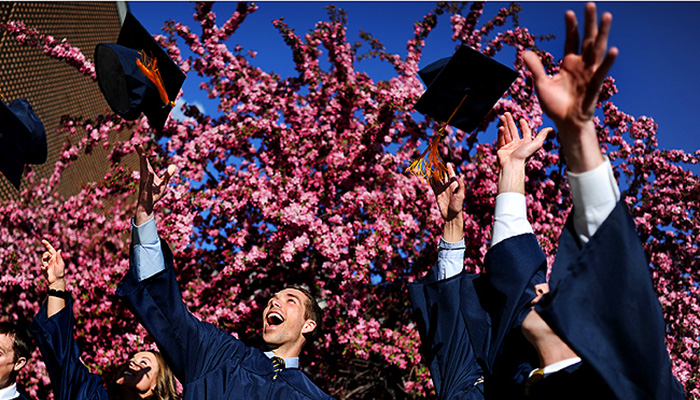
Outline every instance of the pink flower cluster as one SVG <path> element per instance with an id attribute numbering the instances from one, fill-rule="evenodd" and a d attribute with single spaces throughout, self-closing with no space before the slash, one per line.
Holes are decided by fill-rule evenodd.
<path id="1" fill-rule="evenodd" d="M 24 23 L 15 21 L 10 21 L 5 23 L 0 24 L 0 29 L 4 30 L 15 37 L 18 42 L 26 46 L 36 47 L 40 47 L 49 57 L 64 61 L 69 65 L 75 68 L 82 74 L 96 81 L 96 76 L 94 63 L 85 57 L 80 49 L 72 46 L 67 42 L 65 38 L 59 41 L 52 36 L 40 33 L 34 28 L 27 27 Z"/>
<path id="2" fill-rule="evenodd" d="M 202 77 L 201 87 L 225 115 L 217 118 L 202 114 L 195 106 L 183 105 L 187 119 L 167 123 L 158 146 L 144 118 L 130 124 L 113 115 L 95 117 L 89 122 L 65 119 L 60 133 L 70 136 L 51 177 L 39 182 L 27 173 L 32 189 L 0 204 L 0 261 L 5 268 L 0 276 L 3 310 L 8 319 L 34 315 L 46 293 L 39 269 L 40 238 L 47 237 L 65 252 L 71 289 L 76 299 L 76 333 L 86 364 L 109 379 L 116 363 L 133 351 L 153 344 L 113 293 L 128 264 L 129 225 L 138 175 L 120 165 L 136 143 L 150 146 L 155 169 L 174 164 L 179 171 L 156 211 L 159 231 L 175 252 L 177 272 L 187 306 L 198 316 L 250 343 L 257 343 L 263 307 L 268 296 L 284 284 L 305 283 L 325 304 L 322 336 L 303 358 L 314 381 L 338 398 L 421 398 L 434 396 L 429 371 L 421 362 L 419 337 L 411 316 L 406 284 L 424 275 L 434 262 L 442 223 L 427 184 L 403 172 L 409 161 L 418 155 L 439 124 L 432 120 L 414 119 L 413 105 L 424 89 L 416 76 L 424 42 L 440 18 L 453 25 L 454 41 L 463 41 L 491 55 L 508 46 L 516 50 L 513 66 L 521 75 L 474 134 L 452 131 L 439 151 L 466 177 L 468 190 L 465 218 L 466 269 L 478 273 L 489 244 L 497 177 L 495 147 L 483 138 L 483 132 L 504 110 L 526 119 L 532 128 L 540 128 L 543 115 L 520 56 L 526 48 L 539 51 L 550 74 L 558 68 L 552 55 L 536 48 L 537 41 L 524 26 L 499 31 L 507 18 L 517 19 L 518 6 L 508 6 L 484 23 L 482 6 L 476 2 L 463 17 L 462 6 L 441 2 L 409 31 L 405 53 L 391 55 L 370 33 L 362 33 L 370 48 L 366 55 L 391 63 L 397 75 L 388 81 L 376 81 L 357 67 L 357 50 L 347 42 L 345 12 L 329 7 L 329 18 L 302 36 L 281 20 L 272 22 L 292 51 L 298 76 L 280 77 L 253 66 L 252 57 L 234 42 L 236 29 L 256 7 L 243 5 L 219 27 L 210 2 L 195 6 L 196 29 L 171 20 L 158 38 L 181 67 Z M 700 162 L 700 155 L 659 148 L 652 118 L 628 116 L 612 103 L 616 90 L 613 78 L 607 78 L 599 111 L 598 130 L 636 220 L 651 262 L 651 270 L 667 324 L 667 341 L 675 372 L 691 397 L 700 395 L 700 315 L 699 294 L 700 180 L 683 166 Z M 550 262 L 570 205 L 569 192 L 554 138 L 530 160 L 526 185 L 529 217 Z M 78 156 L 96 146 L 110 148 L 110 172 L 69 199 L 56 194 L 62 173 Z M 82 74 L 93 74 L 79 52 L 19 24 L 2 25 L 21 42 L 44 47 L 48 56 L 66 60 Z M 49 383 L 37 352 L 30 368 L 22 374 L 38 398 L 50 398 Z M 134 130 L 127 142 L 114 142 L 114 132 Z M 190 48 L 194 56 L 183 58 L 180 45 Z"/>

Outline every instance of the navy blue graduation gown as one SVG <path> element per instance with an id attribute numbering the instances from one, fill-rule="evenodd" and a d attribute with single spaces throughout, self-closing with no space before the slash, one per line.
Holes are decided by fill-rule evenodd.
<path id="1" fill-rule="evenodd" d="M 423 346 L 422 352 L 430 369 L 433 381 L 439 399 L 461 399 L 506 398 L 519 390 L 519 385 L 537 360 L 535 351 L 525 340 L 520 331 L 520 326 L 529 309 L 529 302 L 535 297 L 534 285 L 545 281 L 546 259 L 533 234 L 524 234 L 507 239 L 490 249 L 486 257 L 486 272 L 480 275 L 463 273 L 449 279 L 438 281 L 433 269 L 423 278 L 409 285 L 409 293 Z"/>
<path id="2" fill-rule="evenodd" d="M 550 293 L 536 306 L 536 310 L 548 324 L 601 378 L 617 399 L 684 399 L 685 395 L 681 385 L 672 373 L 670 360 L 665 344 L 665 325 L 661 308 L 652 283 L 648 262 L 637 234 L 634 223 L 624 203 L 621 201 L 585 246 L 579 242 L 570 216 L 559 242 L 557 255 L 550 279 Z M 549 377 L 541 382 L 547 383 Z"/>
<path id="3" fill-rule="evenodd" d="M 200 321 L 190 313 L 183 302 L 173 269 L 173 256 L 166 242 L 160 241 L 167 269 L 139 283 L 131 260 L 131 267 L 118 286 L 117 294 L 125 300 L 138 320 L 154 338 L 159 348 L 184 388 L 183 400 L 286 399 L 332 399 L 314 385 L 299 368 L 287 368 L 279 372 L 275 380 L 271 361 L 261 350 L 244 345 L 241 341 L 208 323 Z"/>
<path id="4" fill-rule="evenodd" d="M 47 302 L 44 303 L 30 325 L 30 329 L 38 344 L 54 390 L 54 399 L 59 400 L 107 400 L 108 396 L 104 383 L 98 375 L 89 372 L 87 368 L 80 360 L 80 349 L 73 338 L 74 320 L 72 309 L 73 301 L 69 300 L 64 308 L 50 318 L 47 317 Z"/>
<path id="5" fill-rule="evenodd" d="M 599 374 L 591 367 L 590 363 L 583 362 L 579 362 L 549 375 L 539 383 L 534 385 L 530 389 L 530 399 L 545 400 L 589 400 L 593 399 L 598 400 L 615 399 L 614 394 L 608 389 L 607 385 L 602 384 Z"/>

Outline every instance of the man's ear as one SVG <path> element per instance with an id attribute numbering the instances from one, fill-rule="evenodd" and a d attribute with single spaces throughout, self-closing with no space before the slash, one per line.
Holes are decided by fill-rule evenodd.
<path id="1" fill-rule="evenodd" d="M 17 372 L 23 368 L 26 364 L 27 362 L 27 358 L 23 357 L 20 357 L 15 363 L 15 364 L 13 368 L 15 372 Z"/>
<path id="2" fill-rule="evenodd" d="M 317 325 L 315 321 L 311 319 L 307 319 L 304 324 L 302 328 L 302 334 L 307 334 L 313 332 Z"/>

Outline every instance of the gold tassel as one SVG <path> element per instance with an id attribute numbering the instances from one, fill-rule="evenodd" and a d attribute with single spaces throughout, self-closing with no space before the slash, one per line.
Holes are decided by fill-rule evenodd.
<path id="1" fill-rule="evenodd" d="M 155 84 L 158 89 L 160 97 L 164 104 L 174 108 L 175 105 L 174 101 L 170 101 L 164 86 L 160 72 L 157 66 L 157 59 L 154 57 L 149 57 L 143 50 L 138 53 L 143 59 L 137 59 L 137 65 L 145 76 Z"/>
<path id="2" fill-rule="evenodd" d="M 435 182 L 441 180 L 447 170 L 439 154 L 438 147 L 444 136 L 446 135 L 444 126 L 439 129 L 437 134 L 433 138 L 430 144 L 418 159 L 414 160 L 406 170 L 415 176 L 425 179 L 431 182 Z"/>
<path id="3" fill-rule="evenodd" d="M 438 145 L 446 135 L 445 131 L 446 127 L 467 98 L 468 93 L 466 93 L 445 124 L 440 128 L 428 147 L 421 155 L 418 159 L 414 160 L 406 170 L 412 174 L 430 182 L 436 182 L 442 180 L 445 176 L 447 170 L 439 154 Z"/>

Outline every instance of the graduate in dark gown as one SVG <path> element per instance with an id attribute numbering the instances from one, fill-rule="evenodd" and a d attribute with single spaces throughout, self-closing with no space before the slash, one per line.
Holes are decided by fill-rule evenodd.
<path id="1" fill-rule="evenodd" d="M 331 398 L 310 381 L 299 367 L 299 355 L 304 345 L 313 338 L 322 314 L 316 302 L 307 291 L 299 287 L 289 287 L 275 294 L 270 300 L 263 314 L 263 339 L 266 344 L 265 350 L 249 347 L 230 334 L 198 319 L 189 312 L 183 301 L 174 273 L 173 256 L 166 242 L 158 238 L 153 213 L 153 205 L 163 193 L 174 170 L 169 167 L 163 177 L 156 176 L 139 146 L 138 150 L 141 161 L 141 177 L 136 216 L 132 222 L 133 239 L 130 257 L 130 268 L 119 285 L 117 292 L 129 305 L 134 314 L 156 341 L 184 388 L 183 399 L 213 400 L 248 399 L 327 399 Z"/>
<path id="2" fill-rule="evenodd" d="M 16 380 L 19 372 L 26 366 L 28 361 L 31 356 L 31 340 L 26 325 L 16 322 L 7 321 L 0 323 L 0 400 L 28 400 L 30 398 L 21 386 Z"/>
<path id="3" fill-rule="evenodd" d="M 496 376 L 500 375 L 499 392 L 504 393 L 516 371 L 529 371 L 530 365 L 515 366 L 510 360 L 532 359 L 537 356 L 519 332 L 519 326 L 529 310 L 530 302 L 535 296 L 535 285 L 545 283 L 546 261 L 527 219 L 524 191 L 526 159 L 540 148 L 551 128 L 541 130 L 534 138 L 526 124 L 522 120 L 523 138 L 519 137 L 513 117 L 508 112 L 502 118 L 498 134 L 500 171 L 491 249 L 487 255 L 489 267 L 484 274 L 466 274 L 463 269 L 464 246 L 462 208 L 465 194 L 463 178 L 455 179 L 454 166 L 448 165 L 448 181 L 432 185 L 445 225 L 439 246 L 438 263 L 424 278 L 409 285 L 409 293 L 414 308 L 426 355 L 439 399 L 482 399 L 489 393 Z M 511 357 L 515 354 L 509 351 L 509 359 L 504 360 L 500 350 L 504 346 L 517 352 L 525 351 L 523 357 Z M 517 262 L 508 259 L 517 254 Z"/>
<path id="4" fill-rule="evenodd" d="M 47 250 L 42 257 L 42 269 L 49 285 L 49 296 L 36 315 L 31 325 L 31 329 L 38 343 L 52 383 L 55 400 L 119 399 L 124 400 L 144 399 L 153 400 L 178 400 L 177 385 L 174 376 L 160 354 L 154 351 L 137 352 L 118 372 L 114 384 L 108 389 L 99 375 L 90 372 L 80 359 L 80 350 L 73 337 L 74 326 L 73 301 L 66 288 L 65 265 L 60 253 L 48 241 L 43 240 Z"/>
<path id="5" fill-rule="evenodd" d="M 535 267 L 539 245 L 525 235 L 511 237 L 491 247 L 486 259 L 486 274 L 492 277 L 461 278 L 459 296 L 449 295 L 456 304 L 441 304 L 438 296 L 448 292 L 449 280 L 431 282 L 414 290 L 412 298 L 422 324 L 421 336 L 427 344 L 428 358 L 440 398 L 460 398 L 475 374 L 471 373 L 476 365 L 483 376 L 485 398 L 590 399 L 683 399 L 683 388 L 673 375 L 664 339 L 665 327 L 658 299 L 653 289 L 648 264 L 627 208 L 621 201 L 610 163 L 600 150 L 593 117 L 602 82 L 617 56 L 617 49 L 606 50 L 612 15 L 605 13 L 598 29 L 595 5 L 590 2 L 586 7 L 583 42 L 580 49 L 577 23 L 573 11 L 566 14 L 567 34 L 564 60 L 560 71 L 555 77 L 547 77 L 535 53 L 525 52 L 524 59 L 533 76 L 541 106 L 557 127 L 563 155 L 566 160 L 574 207 L 562 235 L 549 283 L 531 279 L 535 295 L 528 304 L 523 302 L 529 293 L 520 289 L 529 276 L 536 277 L 547 268 L 543 258 L 539 268 Z M 464 325 L 460 329 L 468 333 L 469 344 L 455 344 L 449 336 L 455 324 Z M 458 358 L 444 349 L 471 348 L 473 358 Z M 457 321 L 441 319 L 440 306 L 456 310 Z M 457 392 L 444 392 L 447 386 L 457 386 Z M 464 334 L 454 336 L 454 340 L 464 340 Z M 513 275 L 501 274 L 504 269 Z M 488 283 L 476 284 L 482 279 Z"/>
<path id="6" fill-rule="evenodd" d="M 611 13 L 603 13 L 598 27 L 595 3 L 587 3 L 582 40 L 579 45 L 578 23 L 574 12 L 568 11 L 565 17 L 567 34 L 563 61 L 559 73 L 553 77 L 547 76 L 539 59 L 534 52 L 524 52 L 523 60 L 530 71 L 543 109 L 556 125 L 563 156 L 566 161 L 574 206 L 560 239 L 549 283 L 550 292 L 535 304 L 522 325 L 523 333 L 538 352 L 540 368 L 532 372 L 529 393 L 535 398 L 685 399 L 682 387 L 673 374 L 665 340 L 665 325 L 658 297 L 653 288 L 649 265 L 628 210 L 620 196 L 610 164 L 601 151 L 593 118 L 602 83 L 619 52 L 616 48 L 606 49 L 612 18 Z M 551 371 L 546 370 L 566 359 L 576 354 L 582 361 Z"/>

